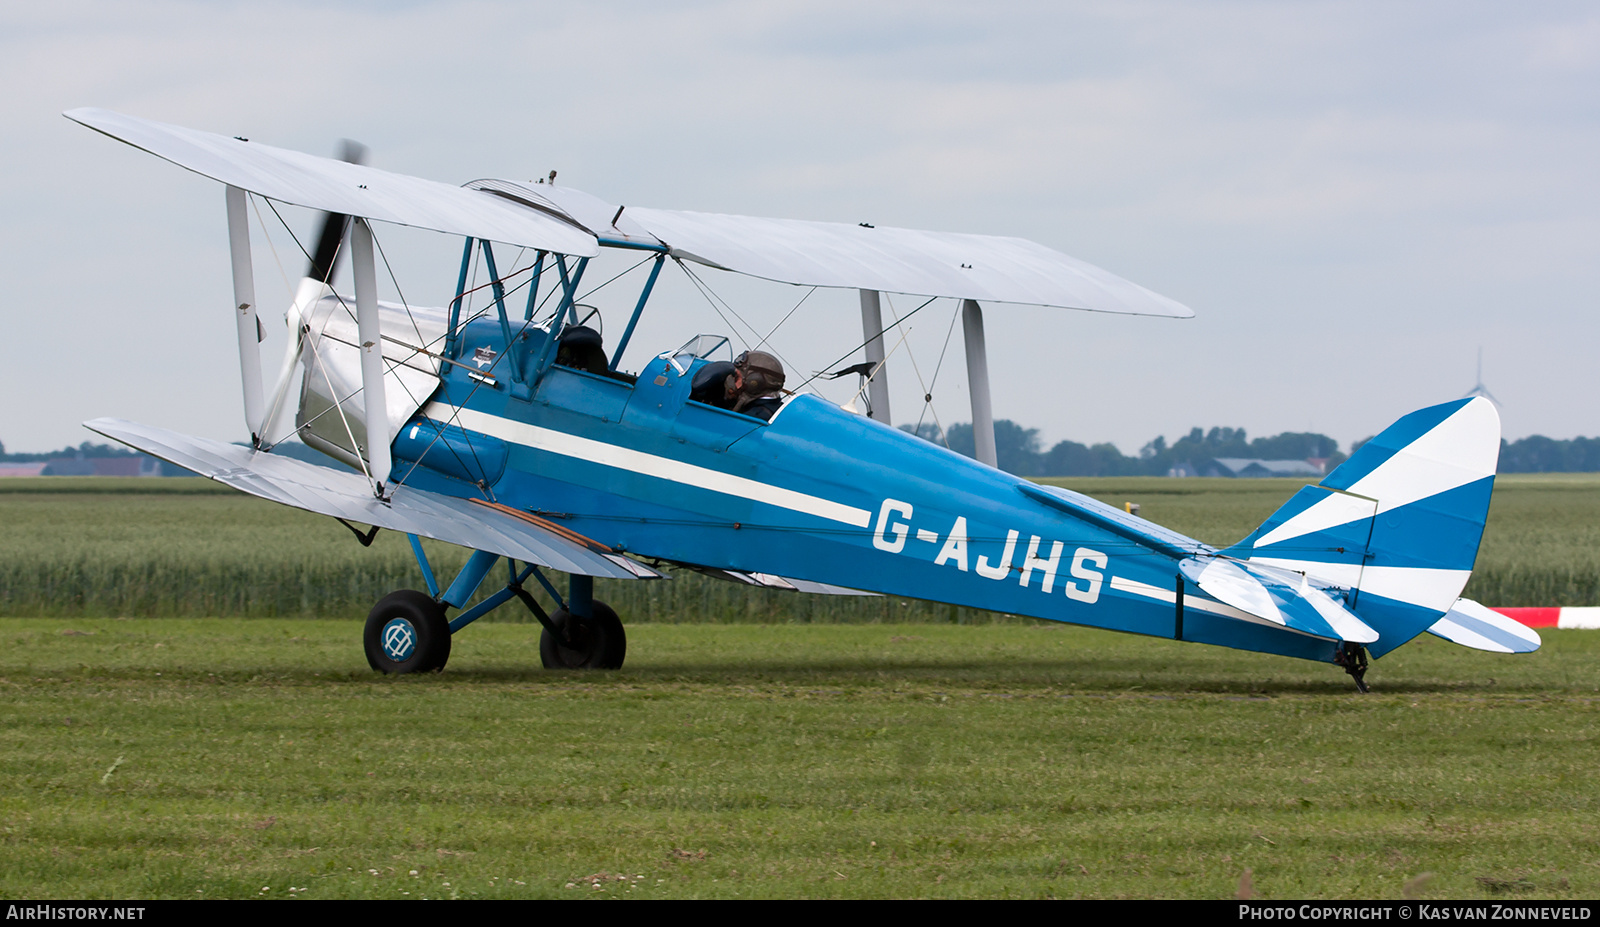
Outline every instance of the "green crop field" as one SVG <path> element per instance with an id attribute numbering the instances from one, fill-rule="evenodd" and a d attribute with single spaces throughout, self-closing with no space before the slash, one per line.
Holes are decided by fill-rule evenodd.
<path id="1" fill-rule="evenodd" d="M 97 616 L 363 617 L 374 601 L 395 588 L 423 586 L 404 538 L 382 531 L 371 549 L 363 549 L 337 522 L 247 497 L 208 481 L 189 479 L 141 480 L 43 477 L 0 480 L 0 615 Z M 1600 605 L 1600 475 L 1503 476 L 1498 482 L 1483 546 L 1467 595 L 1492 605 Z M 602 583 L 599 594 L 631 622 L 911 622 L 964 623 L 995 620 L 985 613 L 905 600 L 816 597 L 756 591 L 687 574 L 667 583 Z M 1297 481 L 1124 478 L 1051 480 L 1116 504 L 1138 502 L 1143 516 L 1212 544 L 1230 544 L 1248 533 L 1299 488 Z M 429 543 L 430 557 L 445 574 L 465 561 L 462 550 Z M 508 621 L 522 616 L 503 608 L 494 617 Z"/>
<path id="2" fill-rule="evenodd" d="M 385 532 L 365 551 L 336 523 L 240 496 L 201 480 L 0 480 L 0 847 L 0 894 L 7 898 L 890 897 L 1234 897 L 1246 884 L 1256 898 L 1591 898 L 1599 894 L 1600 633 L 1547 631 L 1541 652 L 1515 657 L 1478 653 L 1426 636 L 1374 664 L 1365 697 L 1335 667 L 899 600 L 784 595 L 683 576 L 666 583 L 607 583 L 599 590 L 628 620 L 629 664 L 614 674 L 540 670 L 536 628 L 510 608 L 458 636 L 445 674 L 384 678 L 365 667 L 358 620 L 383 592 L 421 584 L 405 540 Z M 1489 604 L 1595 604 L 1600 479 L 1555 476 L 1501 478 L 1471 593 Z M 1294 482 L 1122 479 L 1063 482 L 1215 544 L 1242 537 L 1298 488 Z M 434 561 L 447 571 L 462 554 L 432 544 Z"/>

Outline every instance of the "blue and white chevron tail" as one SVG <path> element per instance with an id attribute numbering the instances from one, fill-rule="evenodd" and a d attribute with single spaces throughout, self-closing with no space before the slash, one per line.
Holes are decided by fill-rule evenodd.
<path id="1" fill-rule="evenodd" d="M 1225 552 L 1229 556 L 1297 572 L 1348 590 L 1346 604 L 1380 636 L 1368 647 L 1374 657 L 1384 655 L 1434 625 L 1454 605 L 1471 573 L 1487 516 L 1500 447 L 1500 423 L 1494 405 L 1485 398 L 1477 397 L 1426 408 L 1405 416 L 1371 440 L 1317 485 L 1305 487 L 1247 538 Z"/>

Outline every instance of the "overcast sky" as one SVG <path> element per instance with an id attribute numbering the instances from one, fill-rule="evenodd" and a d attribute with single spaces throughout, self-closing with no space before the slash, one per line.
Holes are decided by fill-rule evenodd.
<path id="1" fill-rule="evenodd" d="M 77 423 L 107 414 L 232 441 L 244 437 L 221 186 L 62 119 L 61 110 L 88 105 L 325 155 L 345 136 L 369 144 L 375 166 L 443 181 L 545 175 L 617 203 L 1022 236 L 1092 262 L 1194 308 L 1193 320 L 1142 319 L 999 305 L 986 309 L 996 415 L 1039 428 L 1043 440 L 1113 441 L 1130 454 L 1158 433 L 1171 440 L 1195 425 L 1326 432 L 1347 446 L 1416 407 L 1460 397 L 1473 386 L 1478 349 L 1508 437 L 1600 435 L 1594 356 L 1600 321 L 1600 11 L 1592 4 L 1263 2 L 953 3 L 192 3 L 134 1 L 0 6 L 0 271 L 5 284 L 2 440 L 8 450 L 45 450 L 91 438 Z M 933 380 L 955 307 L 946 301 L 919 313 L 889 367 L 896 423 L 922 417 L 925 389 L 944 424 L 970 419 L 959 325 Z M 824 367 L 861 340 L 855 293 L 815 293 L 773 339 L 800 375 Z M 408 300 L 448 300 L 460 242 L 379 226 L 378 234 Z M 700 332 L 730 328 L 677 272 L 669 271 L 624 367 Z M 754 329 L 773 327 L 806 291 L 705 271 L 706 279 Z M 256 241 L 258 294 L 270 326 L 303 269 L 286 234 Z M 632 304 L 628 278 L 597 295 L 614 337 Z M 305 237 L 316 217 L 291 209 L 285 217 Z"/>

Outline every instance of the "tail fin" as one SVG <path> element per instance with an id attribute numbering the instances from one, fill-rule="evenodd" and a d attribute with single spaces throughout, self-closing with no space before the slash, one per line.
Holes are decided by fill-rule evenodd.
<path id="1" fill-rule="evenodd" d="M 1247 538 L 1224 553 L 1232 556 L 1292 570 L 1350 590 L 1347 603 L 1380 637 L 1369 649 L 1377 658 L 1428 629 L 1450 610 L 1471 575 L 1488 510 L 1500 445 L 1500 422 L 1493 404 L 1480 396 L 1426 408 L 1405 416 L 1371 440 L 1318 485 L 1305 487 Z"/>

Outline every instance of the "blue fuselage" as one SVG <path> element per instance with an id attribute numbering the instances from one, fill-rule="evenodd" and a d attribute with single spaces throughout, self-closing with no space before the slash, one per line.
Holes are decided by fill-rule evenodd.
<path id="1" fill-rule="evenodd" d="M 1329 641 L 1244 618 L 1190 586 L 1179 616 L 1177 559 L 1206 546 L 1079 495 L 1042 488 L 810 395 L 794 396 L 769 423 L 687 399 L 692 369 L 685 360 L 662 356 L 651 360 L 635 382 L 552 365 L 524 400 L 502 370 L 488 383 L 450 365 L 441 388 L 394 442 L 395 477 L 410 485 L 458 496 L 482 497 L 541 516 L 632 556 L 752 573 L 760 573 L 1160 637 L 1197 641 L 1326 661 L 1334 647 Z M 462 357 L 504 349 L 497 327 L 477 322 L 464 328 Z"/>

